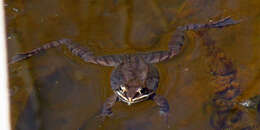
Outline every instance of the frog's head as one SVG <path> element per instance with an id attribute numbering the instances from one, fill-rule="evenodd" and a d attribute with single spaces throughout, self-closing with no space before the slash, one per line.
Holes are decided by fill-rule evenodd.
<path id="1" fill-rule="evenodd" d="M 129 65 L 130 64 L 125 64 L 121 66 L 120 67 L 120 71 L 122 75 L 123 82 L 119 85 L 118 89 L 115 91 L 119 98 L 124 102 L 128 103 L 128 105 L 132 105 L 130 104 L 135 103 L 148 99 L 150 95 L 154 94 L 153 90 L 149 90 L 146 85 L 147 79 L 148 78 L 149 66 L 141 61 L 136 64 L 133 63 Z"/>
<path id="2" fill-rule="evenodd" d="M 128 105 L 132 105 L 130 104 L 135 103 L 143 101 L 149 98 L 149 96 L 153 94 L 154 93 L 153 90 L 149 90 L 146 85 L 146 76 L 145 76 L 142 78 L 140 78 L 140 74 L 139 76 L 134 78 L 130 80 L 128 80 L 119 86 L 119 88 L 116 92 L 116 93 L 123 102 L 126 102 Z M 141 73 L 143 72 L 139 72 L 139 74 Z"/>
<path id="3" fill-rule="evenodd" d="M 132 105 L 130 104 L 135 103 L 148 99 L 150 95 L 151 95 L 155 92 L 150 91 L 146 88 L 142 86 L 132 86 L 128 84 L 121 84 L 119 89 L 116 92 L 116 93 L 122 101 L 123 101 L 127 103 L 129 104 L 127 105 Z"/>

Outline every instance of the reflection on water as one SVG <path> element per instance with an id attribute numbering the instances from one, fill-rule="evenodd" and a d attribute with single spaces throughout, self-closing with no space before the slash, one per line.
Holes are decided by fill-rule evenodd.
<path id="1" fill-rule="evenodd" d="M 83 46 L 88 46 L 98 55 L 114 54 L 167 49 L 167 43 L 169 36 L 177 26 L 192 23 L 206 22 L 209 18 L 231 16 L 235 19 L 244 19 L 241 24 L 220 30 L 209 30 L 208 35 L 216 42 L 216 47 L 221 49 L 225 55 L 230 58 L 237 70 L 236 80 L 239 84 L 240 93 L 231 100 L 238 103 L 260 94 L 258 90 L 260 89 L 260 68 L 259 39 L 260 32 L 259 1 L 255 0 L 248 1 L 238 0 L 225 1 L 221 0 L 214 1 L 200 0 L 169 0 L 159 1 L 137 0 L 127 1 L 123 0 L 109 1 L 98 1 L 90 0 L 78 1 L 60 0 L 30 1 L 7 1 L 5 3 L 6 14 L 9 58 L 19 52 L 23 52 L 39 46 L 50 40 L 56 40 L 64 37 L 73 39 Z M 72 55 L 67 51 L 59 48 L 51 50 L 43 54 L 25 61 L 10 66 L 10 84 L 12 127 L 18 129 L 34 130 L 35 129 L 61 130 L 82 129 L 124 129 L 129 130 L 166 128 L 158 114 L 154 103 L 149 101 L 130 106 L 118 102 L 113 109 L 115 115 L 101 124 L 95 118 L 106 98 L 112 94 L 109 81 L 109 74 L 113 69 L 86 63 Z M 210 64 L 207 60 L 207 51 L 203 46 L 202 41 L 196 33 L 188 32 L 185 48 L 181 54 L 169 61 L 159 64 L 160 81 L 159 88 L 157 92 L 167 98 L 172 109 L 170 115 L 170 129 L 213 129 L 222 128 L 224 124 L 230 124 L 231 127 L 238 128 L 249 126 L 254 129 L 259 126 L 259 115 L 256 110 L 247 109 L 242 107 L 226 114 L 216 114 L 215 118 L 211 117 L 220 109 L 211 103 L 215 97 L 216 86 L 210 70 Z"/>

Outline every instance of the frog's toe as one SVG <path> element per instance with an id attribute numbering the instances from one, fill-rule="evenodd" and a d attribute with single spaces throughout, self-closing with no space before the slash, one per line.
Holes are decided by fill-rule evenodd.
<path id="1" fill-rule="evenodd" d="M 96 119 L 100 122 L 104 122 L 104 121 L 108 116 L 109 118 L 113 116 L 113 113 L 111 112 L 109 113 L 102 113 L 97 116 L 96 115 Z"/>
<path id="2" fill-rule="evenodd" d="M 167 126 L 167 128 L 170 128 L 169 121 L 168 123 L 169 116 L 169 112 L 159 111 L 160 116 L 162 117 Z"/>
<path id="3" fill-rule="evenodd" d="M 220 20 L 212 24 L 213 27 L 220 28 L 232 25 L 237 24 L 241 22 L 241 20 L 234 20 L 230 18 L 232 17 L 227 17 L 225 18 Z"/>

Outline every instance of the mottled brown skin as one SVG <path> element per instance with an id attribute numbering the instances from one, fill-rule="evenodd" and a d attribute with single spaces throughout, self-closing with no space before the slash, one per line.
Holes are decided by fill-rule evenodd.
<path id="1" fill-rule="evenodd" d="M 234 128 L 235 124 L 238 123 L 241 117 L 241 111 L 236 107 L 232 101 L 234 99 L 240 94 L 240 87 L 238 82 L 237 81 L 237 69 L 233 64 L 230 58 L 229 58 L 225 55 L 223 51 L 215 46 L 215 41 L 211 39 L 207 32 L 202 30 L 199 34 L 203 41 L 203 45 L 206 49 L 208 58 L 204 60 L 208 61 L 209 70 L 212 75 L 214 80 L 213 81 L 215 84 L 215 94 L 213 100 L 212 98 L 214 108 L 213 113 L 212 113 L 210 122 L 213 128 L 217 130 L 227 129 L 231 129 Z M 234 121 L 230 120 L 234 119 Z"/>
<path id="2" fill-rule="evenodd" d="M 211 75 L 212 73 L 213 79 L 215 93 L 212 102 L 214 107 L 210 122 L 213 128 L 217 130 L 233 129 L 238 130 L 236 129 L 247 130 L 260 129 L 252 123 L 250 124 L 243 124 L 242 119 L 246 117 L 244 116 L 245 112 L 237 103 L 236 99 L 241 93 L 239 80 L 237 74 L 237 70 L 236 66 L 232 63 L 232 59 L 227 57 L 221 49 L 216 47 L 215 41 L 208 35 L 207 31 L 201 31 L 197 34 L 202 38 L 203 42 L 202 42 L 207 51 L 207 57 L 204 59 L 209 62 L 207 62 Z M 258 104 L 254 102 L 250 105 L 255 105 L 254 108 Z"/>
<path id="3" fill-rule="evenodd" d="M 185 31 L 192 30 L 197 31 L 195 30 L 214 28 L 219 28 L 226 27 L 230 25 L 236 24 L 237 22 L 228 17 L 215 22 L 211 22 L 207 24 L 192 24 L 178 27 L 176 31 L 172 37 L 169 43 L 169 49 L 165 51 L 159 51 L 142 53 L 134 54 L 110 55 L 106 56 L 95 56 L 89 49 L 80 47 L 69 39 L 63 39 L 47 43 L 41 47 L 33 50 L 26 53 L 16 55 L 11 59 L 10 64 L 26 59 L 48 49 L 57 47 L 61 45 L 65 45 L 74 55 L 78 56 L 86 62 L 97 64 L 104 66 L 110 66 L 115 68 L 111 75 L 111 88 L 116 93 L 107 99 L 108 100 L 104 103 L 100 116 L 104 117 L 108 116 L 112 114 L 111 107 L 118 101 L 123 101 L 123 98 L 115 94 L 122 91 L 122 95 L 129 101 L 145 95 L 149 96 L 143 99 L 147 100 L 150 99 L 156 103 L 159 108 L 160 113 L 164 116 L 167 121 L 169 110 L 169 106 L 167 100 L 163 97 L 156 94 L 155 92 L 158 86 L 159 80 L 159 76 L 158 72 L 156 68 L 153 64 L 170 59 L 176 55 L 179 54 L 184 44 L 184 35 Z M 128 102 L 129 105 L 136 102 Z"/>

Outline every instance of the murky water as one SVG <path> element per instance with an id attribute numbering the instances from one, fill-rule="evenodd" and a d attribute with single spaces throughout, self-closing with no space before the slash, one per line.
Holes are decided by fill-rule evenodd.
<path id="1" fill-rule="evenodd" d="M 216 42 L 216 46 L 222 49 L 226 56 L 231 59 L 237 70 L 237 79 L 240 85 L 241 93 L 233 100 L 242 101 L 260 94 L 260 46 L 260 2 L 256 0 L 231 0 L 227 1 L 223 0 L 152 0 L 106 0 L 84 0 L 80 1 L 60 0 L 28 1 L 17 1 L 5 0 L 9 59 L 19 52 L 27 51 L 40 46 L 49 41 L 64 38 L 70 38 L 82 45 L 90 48 L 98 55 L 115 54 L 167 49 L 167 40 L 177 26 L 192 23 L 204 23 L 211 19 L 217 19 L 230 16 L 235 19 L 243 19 L 243 23 L 227 28 L 210 30 L 209 35 Z M 167 129 L 165 124 L 158 114 L 157 109 L 152 101 L 147 101 L 131 106 L 118 102 L 113 108 L 114 116 L 101 123 L 95 118 L 105 100 L 113 93 L 110 87 L 109 75 L 113 68 L 86 63 L 74 56 L 67 50 L 63 48 L 49 50 L 43 54 L 10 66 L 10 84 L 12 127 L 19 130 L 32 130 L 39 129 L 54 130 L 99 129 L 148 130 Z M 160 73 L 160 83 L 157 93 L 164 96 L 168 99 L 171 109 L 168 129 L 181 130 L 208 130 L 215 129 L 212 124 L 216 118 L 211 118 L 215 110 L 211 102 L 217 89 L 213 82 L 213 77 L 209 70 L 210 64 L 207 60 L 206 50 L 197 34 L 193 32 L 187 32 L 185 47 L 181 54 L 171 60 L 157 65 Z M 240 121 L 254 129 L 259 129 L 259 114 L 254 110 L 243 109 L 243 115 Z"/>

